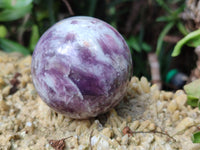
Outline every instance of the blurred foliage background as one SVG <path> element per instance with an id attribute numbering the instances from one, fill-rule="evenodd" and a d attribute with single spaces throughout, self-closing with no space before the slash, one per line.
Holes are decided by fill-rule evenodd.
<path id="1" fill-rule="evenodd" d="M 151 62 L 149 60 L 149 54 L 156 54 L 157 60 L 159 65 L 160 79 L 165 89 L 172 87 L 166 81 L 167 75 L 171 69 L 175 69 L 189 76 L 192 69 L 195 68 L 195 63 L 197 58 L 194 52 L 194 45 L 192 48 L 188 46 L 178 47 L 179 51 L 182 47 L 182 53 L 177 57 L 173 59 L 171 55 L 174 48 L 178 41 L 189 34 L 189 33 L 198 29 L 200 22 L 197 18 L 200 16 L 199 10 L 196 10 L 200 5 L 199 1 L 195 0 L 116 0 L 0 0 L 0 49 L 7 52 L 18 51 L 25 55 L 33 54 L 32 53 L 37 42 L 41 35 L 51 26 L 56 22 L 62 19 L 72 16 L 77 16 L 81 15 L 88 16 L 92 16 L 103 20 L 107 22 L 117 29 L 125 38 L 130 48 L 133 59 L 134 75 L 139 77 L 144 76 L 151 80 L 152 78 Z"/>
<path id="2" fill-rule="evenodd" d="M 182 88 L 183 86 L 188 97 L 187 103 L 193 107 L 200 107 L 199 91 L 200 75 L 200 0 L 0 0 L 0 50 L 7 52 L 19 52 L 25 55 L 31 55 L 41 35 L 51 26 L 58 21 L 71 16 L 92 16 L 103 20 L 115 27 L 124 37 L 131 51 L 133 62 L 133 75 L 140 77 L 143 76 L 147 77 L 152 83 L 157 83 L 163 90 L 176 90 Z M 200 132 L 198 132 L 193 134 L 192 141 L 195 143 L 200 143 Z M 185 86 L 185 82 L 195 81 Z M 177 56 L 175 58 L 171 56 Z"/>

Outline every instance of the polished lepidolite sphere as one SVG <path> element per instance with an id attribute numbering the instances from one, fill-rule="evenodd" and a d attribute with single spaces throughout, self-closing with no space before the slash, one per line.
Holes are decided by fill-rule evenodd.
<path id="1" fill-rule="evenodd" d="M 121 101 L 125 94 L 128 82 L 131 76 L 132 68 L 132 63 L 130 51 L 123 37 L 112 27 L 108 24 L 98 19 L 90 17 L 81 16 L 79 17 L 73 17 L 65 19 L 55 24 L 44 33 L 37 44 L 32 57 L 32 77 L 35 88 L 42 99 L 45 103 L 57 112 L 64 114 L 72 118 L 83 119 L 90 117 L 94 117 L 99 114 L 107 112 L 111 108 L 117 105 Z"/>

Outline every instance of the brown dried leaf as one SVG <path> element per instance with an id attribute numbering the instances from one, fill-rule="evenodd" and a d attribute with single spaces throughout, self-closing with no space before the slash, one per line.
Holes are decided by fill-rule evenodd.
<path id="1" fill-rule="evenodd" d="M 10 95 L 14 94 L 17 90 L 18 90 L 16 86 L 14 86 L 10 89 L 9 94 Z"/>
<path id="2" fill-rule="evenodd" d="M 128 134 L 128 136 L 132 136 L 133 135 L 133 131 L 127 126 L 125 127 L 124 127 L 123 131 L 122 131 L 124 135 Z"/>
<path id="3" fill-rule="evenodd" d="M 73 136 L 71 136 L 69 137 L 58 140 L 50 140 L 48 141 L 51 146 L 56 150 L 64 150 L 65 146 L 65 140 L 71 137 Z"/>
<path id="4" fill-rule="evenodd" d="M 64 150 L 65 146 L 65 141 L 64 140 L 66 139 L 62 139 L 60 140 L 49 140 L 49 144 L 56 150 Z"/>
<path id="5" fill-rule="evenodd" d="M 17 87 L 17 85 L 21 82 L 16 78 L 22 75 L 20 73 L 16 73 L 13 78 L 10 82 L 11 85 L 13 86 L 10 90 L 9 94 L 13 94 L 18 90 Z"/>
<path id="6" fill-rule="evenodd" d="M 16 86 L 20 83 L 18 79 L 17 79 L 20 75 L 21 77 L 21 74 L 17 72 L 14 76 L 12 80 L 9 82 L 14 86 Z"/>
<path id="7" fill-rule="evenodd" d="M 14 77 L 15 78 L 19 77 L 20 75 L 21 77 L 21 73 L 17 72 Z"/>

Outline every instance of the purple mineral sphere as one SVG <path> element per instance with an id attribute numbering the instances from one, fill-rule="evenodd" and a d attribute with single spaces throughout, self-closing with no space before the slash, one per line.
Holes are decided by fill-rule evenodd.
<path id="1" fill-rule="evenodd" d="M 132 62 L 130 51 L 123 37 L 112 27 L 108 24 L 98 19 L 90 17 L 81 16 L 77 17 L 73 17 L 65 19 L 57 23 L 46 31 L 40 39 L 37 44 L 32 57 L 32 77 L 35 88 L 42 99 L 46 104 L 56 111 L 72 118 L 83 119 L 90 117 L 94 117 L 99 114 L 107 112 L 111 108 L 117 105 L 122 99 L 125 94 L 128 82 L 131 76 Z"/>

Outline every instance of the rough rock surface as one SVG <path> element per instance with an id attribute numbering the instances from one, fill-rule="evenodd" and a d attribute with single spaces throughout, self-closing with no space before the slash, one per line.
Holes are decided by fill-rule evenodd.
<path id="1" fill-rule="evenodd" d="M 200 150 L 200 144 L 193 144 L 191 140 L 192 133 L 198 131 L 200 126 L 200 111 L 196 108 L 192 108 L 186 104 L 187 97 L 184 92 L 180 90 L 174 93 L 158 90 L 157 85 L 150 85 L 148 81 L 143 76 L 140 80 L 133 76 L 128 88 L 127 95 L 119 105 L 106 114 L 93 118 L 85 120 L 75 120 L 56 113 L 52 110 L 41 100 L 36 91 L 31 80 L 31 56 L 24 57 L 15 53 L 7 54 L 0 51 L 0 149 L 5 150 L 9 149 L 38 150 L 53 150 L 53 146 L 59 146 L 65 149 L 75 149 L 84 150 L 88 149 L 99 150 L 106 150 L 110 149 L 117 150 L 159 150 Z M 54 140 L 61 140 L 57 142 Z"/>

